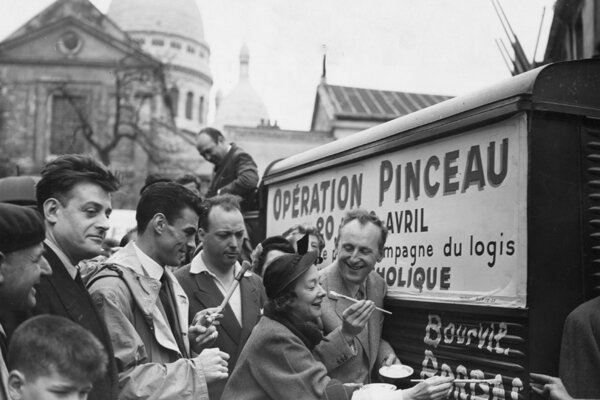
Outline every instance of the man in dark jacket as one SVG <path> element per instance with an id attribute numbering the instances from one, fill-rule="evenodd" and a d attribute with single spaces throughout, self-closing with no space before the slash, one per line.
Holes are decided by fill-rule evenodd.
<path id="1" fill-rule="evenodd" d="M 8 344 L 3 324 L 7 317 L 12 317 L 12 313 L 27 310 L 34 306 L 36 302 L 34 285 L 38 283 L 41 276 L 51 274 L 50 268 L 42 256 L 44 251 L 42 244 L 44 237 L 44 225 L 42 219 L 35 210 L 25 207 L 9 204 L 0 204 L 0 400 L 8 400 L 8 370 L 6 366 Z"/>
<path id="2" fill-rule="evenodd" d="M 46 231 L 45 250 L 45 257 L 52 269 L 52 275 L 43 277 L 36 295 L 37 301 L 33 314 L 49 314 L 63 316 L 79 324 L 94 334 L 103 345 L 109 357 L 108 371 L 102 380 L 96 383 L 88 398 L 92 400 L 99 399 L 116 400 L 118 395 L 118 381 L 113 349 L 107 329 L 81 279 L 81 275 L 77 266 L 80 261 L 98 256 L 102 249 L 102 243 L 109 228 L 109 217 L 112 210 L 110 194 L 118 189 L 119 183 L 116 177 L 104 166 L 90 156 L 69 154 L 60 156 L 46 165 L 41 174 L 41 178 L 36 187 L 38 207 L 44 218 Z"/>
<path id="3" fill-rule="evenodd" d="M 211 163 L 215 165 L 214 174 L 205 197 L 211 197 L 221 194 L 231 194 L 239 196 L 243 199 L 242 206 L 243 211 L 255 209 L 253 196 L 258 183 L 258 172 L 256 164 L 250 155 L 234 143 L 227 143 L 221 132 L 213 128 L 208 127 L 201 130 L 197 136 L 196 141 L 196 147 L 201 156 Z"/>
<path id="4" fill-rule="evenodd" d="M 229 194 L 205 199 L 205 208 L 198 222 L 200 239 L 203 244 L 203 250 L 191 260 L 191 264 L 176 270 L 175 275 L 189 299 L 189 316 L 190 322 L 199 311 L 219 306 L 227 294 L 235 285 L 235 278 L 240 273 L 241 267 L 237 261 L 244 236 L 244 223 L 237 199 Z M 218 327 L 218 336 L 212 345 L 229 354 L 229 375 L 233 371 L 239 354 L 260 316 L 261 310 L 266 299 L 261 279 L 250 271 L 241 276 L 240 285 L 236 287 L 231 298 L 223 311 L 223 316 Z M 227 380 L 208 383 L 209 396 L 210 400 L 219 400 Z"/>

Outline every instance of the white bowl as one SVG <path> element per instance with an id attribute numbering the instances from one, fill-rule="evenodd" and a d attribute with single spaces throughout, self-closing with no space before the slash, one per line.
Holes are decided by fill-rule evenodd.
<path id="1" fill-rule="evenodd" d="M 370 383 L 372 384 L 367 384 L 362 386 L 360 390 L 365 390 L 371 392 L 391 391 L 395 391 L 396 390 L 396 386 L 391 384 L 383 383 Z"/>
<path id="2" fill-rule="evenodd" d="M 379 374 L 384 377 L 392 379 L 400 379 L 405 378 L 412 375 L 414 372 L 413 368 L 407 365 L 399 364 L 393 364 L 389 366 L 384 366 L 379 369 Z"/>

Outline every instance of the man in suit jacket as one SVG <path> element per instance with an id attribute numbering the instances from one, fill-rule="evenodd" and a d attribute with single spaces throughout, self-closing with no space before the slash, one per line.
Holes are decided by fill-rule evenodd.
<path id="1" fill-rule="evenodd" d="M 227 143 L 221 132 L 213 128 L 208 127 L 201 130 L 197 136 L 196 141 L 196 146 L 198 151 L 203 158 L 215 165 L 214 174 L 206 194 L 206 198 L 221 194 L 231 194 L 239 196 L 243 199 L 241 206 L 243 211 L 255 209 L 253 195 L 258 183 L 258 172 L 256 164 L 250 155 L 234 143 Z"/>
<path id="2" fill-rule="evenodd" d="M 37 303 L 33 314 L 49 314 L 63 316 L 79 324 L 94 334 L 103 345 L 108 355 L 109 363 L 107 374 L 95 385 L 88 398 L 93 400 L 100 399 L 117 399 L 118 393 L 117 373 L 113 350 L 107 329 L 81 279 L 81 275 L 77 266 L 80 261 L 98 256 L 102 249 L 102 243 L 109 228 L 109 217 L 112 210 L 110 194 L 118 189 L 119 183 L 116 177 L 104 166 L 90 156 L 76 155 L 72 154 L 60 156 L 46 165 L 42 171 L 41 178 L 36 187 L 38 207 L 44 218 L 46 230 L 45 257 L 52 269 L 52 275 L 42 278 L 36 295 Z"/>
<path id="3" fill-rule="evenodd" d="M 383 258 L 383 249 L 388 232 L 380 219 L 374 214 L 357 208 L 347 213 L 340 226 L 337 241 L 338 256 L 335 262 L 321 271 L 321 284 L 328 294 L 322 301 L 322 318 L 324 334 L 329 335 L 343 323 L 342 312 L 353 303 L 345 299 L 332 296 L 330 290 L 359 300 L 366 299 L 373 301 L 376 307 L 382 307 L 387 288 L 383 279 L 374 270 L 374 265 Z M 367 321 L 366 326 L 356 337 L 357 356 L 348 360 L 330 372 L 331 377 L 346 383 L 369 383 L 373 371 L 384 365 L 390 365 L 399 361 L 391 345 L 381 337 L 383 322 L 383 314 L 376 310 Z"/>
<path id="4" fill-rule="evenodd" d="M 203 250 L 194 258 L 190 264 L 177 270 L 175 274 L 190 300 L 190 320 L 199 311 L 219 306 L 234 283 L 235 279 L 241 268 L 237 261 L 244 237 L 244 223 L 237 199 L 229 194 L 210 198 L 205 201 L 205 209 L 199 220 L 199 237 L 203 244 Z M 261 309 L 266 299 L 261 279 L 257 275 L 247 272 L 241 279 L 223 313 L 218 330 L 218 334 L 214 346 L 229 354 L 229 374 L 233 371 L 240 352 L 261 314 Z M 220 399 L 226 380 L 208 384 L 210 400 Z"/>

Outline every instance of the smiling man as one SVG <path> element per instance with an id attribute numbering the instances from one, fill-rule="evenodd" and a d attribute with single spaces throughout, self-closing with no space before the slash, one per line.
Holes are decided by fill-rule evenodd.
<path id="1" fill-rule="evenodd" d="M 36 186 L 36 192 L 38 207 L 44 218 L 46 231 L 45 250 L 45 257 L 52 269 L 52 276 L 42 277 L 37 296 L 37 303 L 33 314 L 50 314 L 65 317 L 79 324 L 95 335 L 105 348 L 109 359 L 108 370 L 89 395 L 89 399 L 118 399 L 118 383 L 113 352 L 108 332 L 83 283 L 77 266 L 80 261 L 98 256 L 102 249 L 102 243 L 109 228 L 109 218 L 111 211 L 111 193 L 117 190 L 119 186 L 118 179 L 103 165 L 90 156 L 70 154 L 60 156 L 47 164 L 42 171 L 40 180 Z"/>
<path id="2" fill-rule="evenodd" d="M 374 270 L 374 265 L 382 259 L 384 246 L 387 236 L 387 231 L 381 220 L 374 214 L 357 208 L 347 213 L 341 222 L 336 243 L 338 256 L 335 262 L 321 271 L 321 283 L 328 295 L 323 301 L 322 321 L 325 335 L 331 335 L 343 322 L 343 312 L 352 303 L 348 300 L 329 295 L 331 290 L 359 300 L 367 299 L 372 301 L 376 307 L 382 307 L 387 288 L 385 282 Z M 383 319 L 382 313 L 376 312 L 371 315 L 364 328 L 356 336 L 355 344 L 358 354 L 330 372 L 330 376 L 345 383 L 369 383 L 374 369 L 378 370 L 382 366 L 400 362 L 389 343 L 381 338 Z"/>
<path id="3" fill-rule="evenodd" d="M 219 306 L 234 282 L 234 278 L 242 268 L 237 261 L 240 253 L 245 231 L 243 219 L 237 198 L 231 195 L 222 195 L 205 200 L 204 209 L 199 221 L 199 236 L 204 249 L 191 261 L 190 265 L 178 269 L 175 274 L 190 300 L 190 319 L 199 311 Z M 241 279 L 224 311 L 218 327 L 218 335 L 214 345 L 230 355 L 229 374 L 233 371 L 239 354 L 260 316 L 260 311 L 266 299 L 261 279 L 248 271 Z M 209 384 L 210 400 L 220 399 L 226 380 Z"/>
<path id="4" fill-rule="evenodd" d="M 44 239 L 44 225 L 42 219 L 35 210 L 25 207 L 0 203 L 0 400 L 8 399 L 8 372 L 5 362 L 7 358 L 7 342 L 3 325 L 7 316 L 13 312 L 26 310 L 34 306 L 36 302 L 34 285 L 39 283 L 40 277 L 51 273 L 50 268 L 42 256 L 44 251 L 42 243 Z"/>
<path id="5" fill-rule="evenodd" d="M 189 324 L 195 315 L 188 313 L 189 303 L 188 298 L 172 273 L 164 267 L 168 265 L 177 265 L 189 242 L 194 240 L 201 206 L 200 199 L 180 184 L 159 182 L 150 185 L 143 191 L 136 210 L 137 239 L 112 255 L 106 262 L 106 267 L 89 281 L 90 293 L 107 325 L 111 327 L 110 333 L 119 369 L 120 399 L 177 399 L 181 400 L 208 399 L 207 385 L 227 377 L 227 355 L 217 349 L 204 349 L 203 345 L 216 337 L 216 328 Z"/>

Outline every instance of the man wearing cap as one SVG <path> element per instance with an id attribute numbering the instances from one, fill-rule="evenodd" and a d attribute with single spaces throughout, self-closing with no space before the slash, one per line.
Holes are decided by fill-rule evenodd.
<path id="1" fill-rule="evenodd" d="M 245 231 L 243 219 L 237 198 L 231 195 L 221 195 L 205 200 L 203 212 L 198 222 L 200 239 L 203 244 L 203 250 L 187 265 L 174 273 L 190 300 L 190 319 L 199 311 L 219 306 L 235 282 L 235 277 L 240 273 L 241 267 L 237 261 L 239 256 Z M 260 316 L 260 311 L 266 299 L 261 279 L 251 272 L 247 272 L 242 277 L 231 298 L 223 311 L 223 316 L 218 327 L 218 336 L 212 345 L 229 354 L 229 374 L 233 371 L 239 354 Z M 208 385 L 210 399 L 220 399 L 226 380 L 221 380 Z"/>
<path id="2" fill-rule="evenodd" d="M 387 288 L 384 280 L 374 271 L 374 265 L 383 258 L 383 249 L 387 235 L 387 231 L 381 220 L 375 214 L 359 209 L 348 212 L 341 222 L 336 243 L 338 256 L 335 262 L 321 271 L 321 283 L 327 294 L 323 301 L 322 323 L 325 335 L 329 335 L 342 325 L 342 313 L 352 303 L 348 300 L 333 296 L 330 290 L 359 300 L 366 299 L 373 301 L 376 307 L 382 307 Z M 381 337 L 383 322 L 383 314 L 370 310 L 372 314 L 368 319 L 365 326 L 356 337 L 357 355 L 330 372 L 330 376 L 343 382 L 370 383 L 372 372 L 384 365 L 390 365 L 399 361 L 391 345 Z"/>
<path id="3" fill-rule="evenodd" d="M 60 156 L 47 164 L 41 172 L 41 179 L 36 186 L 38 209 L 43 215 L 46 229 L 45 256 L 53 271 L 52 276 L 42 277 L 37 296 L 37 304 L 34 310 L 34 314 L 51 314 L 65 317 L 79 324 L 94 334 L 107 351 L 109 362 L 107 374 L 95 384 L 89 395 L 89 399 L 116 400 L 118 395 L 118 381 L 113 349 L 107 329 L 82 281 L 78 265 L 81 261 L 98 256 L 102 250 L 102 243 L 109 228 L 109 218 L 111 211 L 111 193 L 117 190 L 119 186 L 118 180 L 106 167 L 90 156 L 70 154 Z"/>
<path id="4" fill-rule="evenodd" d="M 43 241 L 45 236 L 43 220 L 35 210 L 25 207 L 9 204 L 0 204 L 0 400 L 9 399 L 7 389 L 8 372 L 5 364 L 7 347 L 6 337 L 2 323 L 10 312 L 23 311 L 35 306 L 36 302 L 34 285 L 39 283 L 41 276 L 53 273 L 43 257 L 44 250 Z"/>

